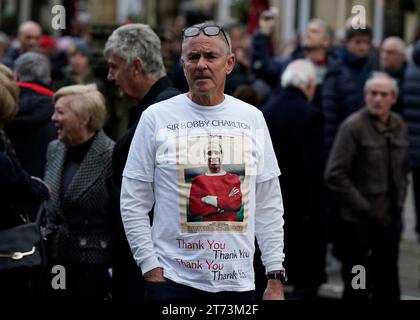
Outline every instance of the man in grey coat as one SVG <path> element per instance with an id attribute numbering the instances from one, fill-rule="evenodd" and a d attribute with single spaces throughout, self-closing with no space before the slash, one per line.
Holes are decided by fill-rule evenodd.
<path id="1" fill-rule="evenodd" d="M 336 245 L 337 252 L 342 262 L 342 274 L 345 285 L 343 299 L 366 299 L 373 298 L 399 300 L 400 294 L 398 271 L 398 256 L 401 225 L 401 213 L 406 191 L 408 166 L 408 152 L 407 129 L 401 117 L 389 110 L 399 96 L 397 82 L 384 73 L 375 73 L 367 82 L 365 88 L 365 97 L 366 107 L 352 115 L 341 125 L 326 168 L 325 177 L 328 188 L 337 194 L 340 206 L 339 215 L 338 237 Z M 366 290 L 360 290 L 352 285 L 354 266 L 362 266 L 366 271 Z"/>

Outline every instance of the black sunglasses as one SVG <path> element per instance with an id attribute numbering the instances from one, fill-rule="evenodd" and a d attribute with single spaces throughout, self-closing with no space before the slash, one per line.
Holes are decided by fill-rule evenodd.
<path id="1" fill-rule="evenodd" d="M 189 27 L 183 30 L 183 36 L 186 37 L 194 37 L 200 34 L 202 31 L 204 35 L 209 36 L 218 36 L 221 32 L 223 35 L 229 47 L 230 45 L 228 39 L 222 27 L 215 25 L 210 25 L 212 26 L 198 27 Z"/>

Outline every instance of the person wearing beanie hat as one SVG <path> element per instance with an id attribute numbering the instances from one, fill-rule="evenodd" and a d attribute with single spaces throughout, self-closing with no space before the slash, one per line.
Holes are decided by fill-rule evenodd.
<path id="1" fill-rule="evenodd" d="M 74 42 L 73 46 L 70 49 L 71 52 L 76 52 L 81 54 L 89 59 L 91 58 L 91 50 L 88 44 L 84 41 L 80 39 L 75 39 Z"/>

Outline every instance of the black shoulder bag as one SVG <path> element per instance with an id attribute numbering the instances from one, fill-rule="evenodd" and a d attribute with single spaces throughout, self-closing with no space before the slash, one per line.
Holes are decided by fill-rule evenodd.
<path id="1" fill-rule="evenodd" d="M 44 211 L 41 205 L 41 207 L 37 214 L 35 222 L 28 222 L 8 229 L 0 230 L 0 271 L 22 269 L 46 265 L 45 249 L 41 232 L 41 219 Z"/>

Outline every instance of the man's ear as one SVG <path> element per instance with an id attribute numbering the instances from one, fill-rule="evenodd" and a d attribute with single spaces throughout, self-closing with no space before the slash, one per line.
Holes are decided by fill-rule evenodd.
<path id="1" fill-rule="evenodd" d="M 392 105 L 393 105 L 397 102 L 398 98 L 398 95 L 397 97 L 394 93 L 393 96 L 393 101 Z"/>
<path id="2" fill-rule="evenodd" d="M 232 71 L 234 67 L 236 62 L 236 58 L 234 54 L 232 54 L 228 56 L 226 66 L 226 74 L 229 75 Z"/>
<path id="3" fill-rule="evenodd" d="M 182 67 L 183 73 L 185 76 L 186 78 L 187 76 L 185 66 L 185 62 L 183 58 L 181 56 L 180 61 Z"/>
<path id="4" fill-rule="evenodd" d="M 136 74 L 141 74 L 143 71 L 143 62 L 141 58 L 137 57 L 136 57 L 133 64 L 134 68 Z"/>

